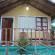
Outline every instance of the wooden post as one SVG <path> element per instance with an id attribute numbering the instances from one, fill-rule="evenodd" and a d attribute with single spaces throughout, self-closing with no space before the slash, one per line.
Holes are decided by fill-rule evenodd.
<path id="1" fill-rule="evenodd" d="M 32 40 L 32 28 L 31 30 L 31 42 Z"/>
<path id="2" fill-rule="evenodd" d="M 7 29 L 5 29 L 5 41 L 7 41 Z"/>
<path id="3" fill-rule="evenodd" d="M 10 42 L 6 41 L 6 50 L 5 48 L 6 55 L 9 55 L 9 43 Z"/>
<path id="4" fill-rule="evenodd" d="M 44 39 L 44 28 L 43 30 L 43 41 Z"/>
<path id="5" fill-rule="evenodd" d="M 24 29 L 22 29 L 23 33 L 23 40 L 24 38 Z"/>
<path id="6" fill-rule="evenodd" d="M 10 30 L 10 42 L 11 40 L 11 28 Z"/>
<path id="7" fill-rule="evenodd" d="M 47 31 L 47 42 L 49 37 L 48 36 L 48 28 Z M 47 44 L 48 46 L 48 41 Z"/>
<path id="8" fill-rule="evenodd" d="M 15 41 L 15 31 L 16 29 L 14 27 L 14 41 Z M 14 46 L 15 46 L 15 42 L 14 42 Z"/>
<path id="9" fill-rule="evenodd" d="M 36 28 L 35 30 L 35 42 L 36 40 Z"/>
<path id="10" fill-rule="evenodd" d="M 36 42 L 36 28 L 35 30 L 35 55 L 37 55 L 37 51 L 36 46 L 37 45 Z"/>
<path id="11" fill-rule="evenodd" d="M 50 32 L 51 40 L 52 42 L 52 30 L 50 28 Z"/>
<path id="12" fill-rule="evenodd" d="M 11 28 L 10 30 L 10 42 L 11 40 Z M 11 42 L 10 45 L 11 47 Z"/>
<path id="13" fill-rule="evenodd" d="M 48 28 L 47 31 L 47 42 L 49 37 L 48 36 Z"/>
<path id="14" fill-rule="evenodd" d="M 50 28 L 50 36 L 52 42 L 52 30 Z M 53 44 L 51 41 L 51 46 Z"/>
<path id="15" fill-rule="evenodd" d="M 28 39 L 28 28 L 27 30 L 27 41 Z"/>
<path id="16" fill-rule="evenodd" d="M 39 42 L 40 40 L 40 28 L 39 30 Z"/>
<path id="17" fill-rule="evenodd" d="M 1 41 L 2 41 L 2 36 L 3 38 L 2 34 L 3 35 L 2 33 L 3 29 L 1 29 Z M 1 46 L 2 46 L 2 42 L 1 42 Z"/>

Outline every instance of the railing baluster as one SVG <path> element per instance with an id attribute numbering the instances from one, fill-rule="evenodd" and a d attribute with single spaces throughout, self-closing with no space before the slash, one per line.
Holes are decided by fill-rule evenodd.
<path id="1" fill-rule="evenodd" d="M 11 40 L 11 28 L 10 30 L 10 42 Z"/>
<path id="2" fill-rule="evenodd" d="M 32 40 L 32 28 L 31 30 L 31 42 Z"/>
<path id="3" fill-rule="evenodd" d="M 7 27 L 5 30 L 5 41 L 7 41 Z"/>
<path id="4" fill-rule="evenodd" d="M 9 55 L 9 43 L 10 42 L 6 41 L 6 50 L 5 48 L 6 55 Z"/>
<path id="5" fill-rule="evenodd" d="M 43 41 L 44 39 L 44 28 L 43 30 Z"/>
<path id="6" fill-rule="evenodd" d="M 28 28 L 27 30 L 27 41 L 28 39 Z"/>
<path id="7" fill-rule="evenodd" d="M 23 40 L 24 38 L 24 29 L 22 29 L 23 33 Z"/>
<path id="8" fill-rule="evenodd" d="M 10 42 L 11 40 L 11 29 L 9 29 L 10 31 Z M 11 42 L 10 45 L 11 47 Z"/>
<path id="9" fill-rule="evenodd" d="M 53 41 L 52 38 L 52 29 L 50 29 L 50 34 L 51 40 L 52 41 Z M 51 43 L 52 46 L 52 42 L 51 42 Z"/>
<path id="10" fill-rule="evenodd" d="M 35 42 L 36 40 L 36 28 L 35 30 Z"/>
<path id="11" fill-rule="evenodd" d="M 52 30 L 51 28 L 51 38 L 53 42 Z"/>
<path id="12" fill-rule="evenodd" d="M 18 38 L 20 33 L 20 31 L 19 33 L 20 29 L 18 27 Z"/>
<path id="13" fill-rule="evenodd" d="M 35 55 L 37 55 L 37 51 L 36 46 L 37 46 L 36 41 L 36 28 L 35 30 Z"/>
<path id="14" fill-rule="evenodd" d="M 40 40 L 40 28 L 39 30 L 39 42 Z"/>
<path id="15" fill-rule="evenodd" d="M 3 29 L 1 29 L 1 41 L 2 41 L 2 36 L 3 38 L 2 34 L 3 35 L 2 33 Z M 1 46 L 2 46 L 2 42 L 1 42 Z"/>
<path id="16" fill-rule="evenodd" d="M 48 36 L 48 28 L 47 31 L 47 42 L 49 37 Z"/>
<path id="17" fill-rule="evenodd" d="M 52 42 L 52 30 L 50 28 L 50 32 L 51 40 Z"/>
<path id="18" fill-rule="evenodd" d="M 47 42 L 49 38 L 48 35 L 48 28 L 47 30 Z M 47 44 L 48 46 L 48 41 Z"/>
<path id="19" fill-rule="evenodd" d="M 14 41 L 15 41 L 15 31 L 16 29 L 14 27 Z M 14 42 L 14 46 L 15 46 L 15 42 Z"/>

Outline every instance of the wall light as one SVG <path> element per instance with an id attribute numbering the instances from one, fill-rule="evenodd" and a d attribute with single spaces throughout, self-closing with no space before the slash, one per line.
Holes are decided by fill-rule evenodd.
<path id="1" fill-rule="evenodd" d="M 27 4 L 26 9 L 27 10 L 29 10 L 29 6 Z"/>

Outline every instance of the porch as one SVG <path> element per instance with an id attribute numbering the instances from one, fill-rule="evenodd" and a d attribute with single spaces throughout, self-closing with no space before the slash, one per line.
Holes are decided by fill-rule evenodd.
<path id="1" fill-rule="evenodd" d="M 0 53 L 4 55 L 12 55 L 13 54 L 13 55 L 19 55 L 19 51 L 21 49 L 25 50 L 25 52 L 23 52 L 23 55 L 25 54 L 28 55 L 29 54 L 29 55 L 32 54 L 32 55 L 35 55 L 36 54 L 36 55 L 43 55 L 46 54 L 46 55 L 49 55 L 50 54 L 50 55 L 54 55 L 55 54 L 55 30 L 54 29 L 44 30 L 42 31 L 40 29 L 37 31 L 36 29 L 33 29 L 33 28 L 2 28 L 0 30 L 1 31 L 1 41 L 0 41 Z M 18 43 L 20 43 L 20 42 L 22 43 L 22 42 L 27 42 L 27 44 L 23 46 L 20 46 Z M 25 40 L 22 40 L 20 41 L 19 39 L 21 38 L 19 38 L 20 37 L 20 34 L 22 35 L 23 39 L 25 38 Z M 10 37 L 9 40 L 7 40 L 8 39 L 8 34 L 9 34 L 9 36 Z M 3 34 L 4 34 L 5 39 L 3 39 Z M 14 40 L 12 39 L 13 36 Z M 3 31 L 5 32 L 3 33 Z M 4 40 L 3 42 L 2 40 Z M 4 51 L 3 53 L 2 51 Z M 27 52 L 27 54 L 25 52 Z M 13 29 L 13 32 L 12 32 Z M 13 50 L 15 50 L 13 51 Z M 47 51 L 47 50 L 49 50 Z M 50 52 L 50 51 L 52 51 Z M 49 52 L 47 53 L 47 52 Z M 13 35 L 12 34 L 13 34 Z M 24 48 L 25 47 L 25 48 Z M 12 50 L 12 51 L 11 51 Z"/>

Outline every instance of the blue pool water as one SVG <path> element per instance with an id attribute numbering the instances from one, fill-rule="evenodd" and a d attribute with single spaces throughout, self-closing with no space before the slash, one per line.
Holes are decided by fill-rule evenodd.
<path id="1" fill-rule="evenodd" d="M 39 53 L 48 48 L 44 46 L 37 46 L 36 49 L 37 49 L 37 53 Z M 24 48 L 31 52 L 34 53 L 35 53 L 35 46 L 28 46 Z M 9 54 L 18 49 L 20 48 L 16 46 L 10 46 L 9 49 Z M 40 54 L 55 54 L 55 51 L 53 51 L 50 49 L 49 49 L 44 52 Z M 4 54 L 5 55 L 5 47 L 4 46 L 0 46 L 0 53 Z M 18 54 L 19 54 L 18 50 L 17 52 L 16 52 L 11 55 Z M 25 52 L 23 53 L 28 54 L 29 54 L 31 53 Z M 55 47 L 53 47 L 51 48 L 55 50 Z M 50 45 L 49 47 L 51 47 Z"/>

